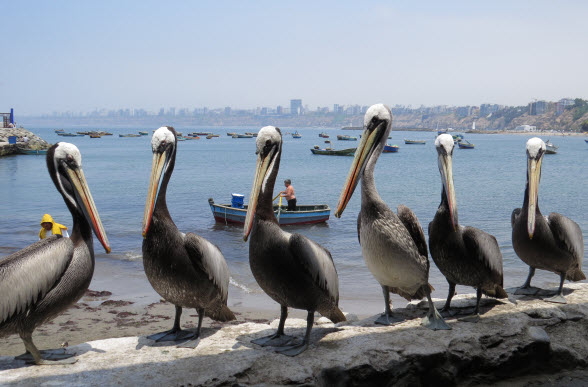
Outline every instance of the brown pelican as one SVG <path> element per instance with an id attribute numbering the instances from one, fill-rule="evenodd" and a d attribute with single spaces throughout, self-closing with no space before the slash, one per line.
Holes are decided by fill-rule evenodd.
<path id="1" fill-rule="evenodd" d="M 77 147 L 70 143 L 60 142 L 51 147 L 48 151 L 46 160 L 49 173 L 57 189 L 61 194 L 73 218 L 73 225 L 71 237 L 67 238 L 57 235 L 39 241 L 3 259 L 0 264 L 0 337 L 18 333 L 23 341 L 27 352 L 37 364 L 70 364 L 76 361 L 68 358 L 72 356 L 58 351 L 38 351 L 32 340 L 32 333 L 36 327 L 54 318 L 82 297 L 91 282 L 95 264 L 92 234 L 92 229 L 106 251 L 110 253 L 110 246 L 83 173 L 81 155 Z"/>
<path id="2" fill-rule="evenodd" d="M 548 217 L 541 214 L 538 204 L 538 190 L 541 174 L 541 167 L 546 148 L 545 143 L 540 139 L 536 137 L 528 140 L 526 145 L 527 157 L 527 180 L 524 198 L 523 207 L 514 210 L 511 217 L 512 231 L 512 241 L 515 252 L 524 262 L 530 266 L 528 278 L 522 287 L 515 292 L 515 294 L 537 294 L 539 289 L 531 287 L 530 284 L 536 268 L 551 271 L 560 275 L 560 284 L 557 294 L 545 301 L 560 303 L 566 303 L 563 293 L 563 284 L 566 278 L 572 281 L 578 281 L 586 279 L 582 269 L 582 262 L 584 254 L 584 245 L 582 233 L 580 227 L 570 219 L 558 213 L 550 213 Z"/>
<path id="3" fill-rule="evenodd" d="M 177 148 L 176 131 L 171 127 L 161 127 L 154 132 L 151 143 L 153 155 L 152 168 L 143 222 L 143 242 L 142 249 L 145 272 L 149 281 L 158 294 L 175 305 L 175 321 L 171 330 L 152 335 L 147 338 L 157 341 L 191 341 L 183 343 L 183 347 L 194 347 L 198 345 L 200 332 L 204 315 L 218 321 L 227 321 L 236 319 L 233 313 L 227 306 L 229 275 L 228 266 L 219 248 L 207 240 L 193 233 L 185 234 L 179 231 L 170 216 L 166 202 L 166 190 L 175 165 Z M 198 312 L 198 326 L 196 332 L 182 331 L 180 327 L 181 308 L 195 308 Z"/>
<path id="4" fill-rule="evenodd" d="M 340 218 L 361 177 L 362 182 L 361 191 L 361 210 L 358 217 L 358 234 L 363 256 L 370 271 L 382 286 L 385 302 L 385 312 L 375 322 L 386 326 L 403 320 L 392 316 L 388 293 L 393 292 L 409 300 L 427 297 L 429 302 L 429 311 L 422 324 L 431 329 L 450 329 L 435 308 L 430 296 L 432 288 L 428 283 L 429 264 L 427 247 L 423 231 L 414 213 L 408 208 L 402 205 L 398 207 L 398 215 L 393 212 L 380 197 L 375 187 L 374 170 L 378 158 L 384 147 L 392 126 L 392 115 L 390 109 L 381 103 L 370 107 L 364 116 L 364 131 L 340 197 L 335 215 Z"/>
<path id="5" fill-rule="evenodd" d="M 470 321 L 476 321 L 479 316 L 479 305 L 482 293 L 492 297 L 504 298 L 508 297 L 503 288 L 503 276 L 502 255 L 496 237 L 476 228 L 459 226 L 458 221 L 457 207 L 452 168 L 452 159 L 454 144 L 452 136 L 448 134 L 441 134 L 435 141 L 438 157 L 438 164 L 442 182 L 441 202 L 433 220 L 429 225 L 429 246 L 432 257 L 440 271 L 446 278 L 449 284 L 449 292 L 446 303 L 442 311 L 449 312 L 451 300 L 454 294 L 456 284 L 471 286 L 477 289 L 477 300 L 474 313 L 475 317 Z"/>
<path id="6" fill-rule="evenodd" d="M 281 315 L 278 329 L 276 334 L 251 341 L 257 345 L 281 347 L 276 351 L 289 356 L 295 356 L 307 349 L 314 320 L 314 312 L 317 311 L 335 323 L 346 320 L 338 306 L 338 277 L 330 252 L 318 244 L 300 234 L 291 234 L 281 230 L 275 217 L 272 204 L 273 190 L 279 167 L 282 149 L 282 136 L 279 129 L 271 126 L 266 126 L 260 130 L 256 140 L 257 165 L 244 227 L 244 241 L 251 234 L 249 249 L 250 266 L 253 274 L 260 287 L 274 300 L 281 305 Z M 301 344 L 291 345 L 293 338 L 284 334 L 284 325 L 288 307 L 308 310 L 306 334 Z"/>

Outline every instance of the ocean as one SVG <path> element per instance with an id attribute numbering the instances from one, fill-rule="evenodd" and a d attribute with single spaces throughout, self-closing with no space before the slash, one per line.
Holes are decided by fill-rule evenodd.
<path id="1" fill-rule="evenodd" d="M 97 139 L 86 137 L 58 137 L 52 128 L 27 128 L 49 142 L 67 141 L 75 144 L 81 151 L 84 172 L 111 245 L 112 254 L 106 254 L 95 239 L 96 269 L 90 289 L 112 291 L 114 298 L 146 303 L 158 301 L 159 297 L 149 284 L 143 270 L 141 251 L 141 226 L 152 160 L 150 143 L 152 128 L 125 127 L 109 128 L 66 127 L 65 131 L 90 130 L 107 130 L 115 134 Z M 259 131 L 259 128 L 228 128 L 176 127 L 181 132 L 205 131 L 221 134 L 218 138 L 179 142 L 175 169 L 168 188 L 167 201 L 172 218 L 181 231 L 198 233 L 220 247 L 227 261 L 231 274 L 229 306 L 278 311 L 278 305 L 262 292 L 251 274 L 248 261 L 248 243 L 242 241 L 242 227 L 215 222 L 208 203 L 208 197 L 219 203 L 230 203 L 232 193 L 242 193 L 248 202 L 256 162 L 255 139 L 232 139 L 225 132 Z M 294 140 L 291 135 L 284 135 L 283 154 L 274 194 L 283 189 L 283 179 L 291 178 L 299 204 L 328 204 L 332 211 L 330 220 L 323 224 L 284 227 L 286 231 L 300 233 L 323 245 L 331 252 L 339 274 L 340 304 L 343 310 L 362 315 L 374 314 L 383 311 L 381 288 L 365 266 L 357 236 L 356 221 L 360 206 L 359 186 L 340 220 L 332 216 L 353 158 L 312 155 L 309 149 L 315 145 L 325 146 L 319 132 L 327 132 L 334 146 L 339 149 L 357 146 L 358 142 L 336 141 L 336 134 L 347 134 L 359 137 L 360 131 L 344 131 L 334 128 L 282 128 L 283 133 L 298 130 L 303 138 Z M 465 134 L 465 138 L 476 145 L 474 150 L 454 149 L 454 175 L 460 224 L 477 227 L 496 236 L 503 254 L 505 287 L 520 286 L 527 276 L 528 268 L 516 255 L 512 247 L 510 219 L 512 210 L 522 205 L 526 178 L 525 144 L 530 135 Z M 0 157 L 0 258 L 37 242 L 41 216 L 48 212 L 59 223 L 71 226 L 71 216 L 48 175 L 44 156 L 23 156 Z M 441 184 L 434 145 L 435 133 L 393 131 L 389 143 L 400 145 L 400 152 L 380 155 L 376 170 L 376 184 L 380 195 L 394 211 L 399 203 L 409 206 L 418 217 L 425 232 L 440 202 Z M 588 146 L 581 137 L 539 135 L 543 140 L 551 139 L 560 148 L 557 155 L 545 155 L 539 192 L 539 205 L 544 214 L 555 211 L 573 219 L 583 229 L 584 240 L 588 242 L 588 212 L 585 202 L 588 189 Z M 431 266 L 429 282 L 435 287 L 433 297 L 445 299 L 447 295 L 447 283 L 430 258 Z M 557 286 L 559 279 L 556 274 L 538 270 L 532 283 L 537 286 Z M 136 133 L 141 129 L 150 134 L 139 138 L 119 138 L 118 133 Z M 426 140 L 426 145 L 405 145 L 403 138 Z M 407 303 L 404 299 L 393 297 L 394 307 L 402 307 Z M 473 293 L 473 288 L 457 286 L 458 293 Z"/>

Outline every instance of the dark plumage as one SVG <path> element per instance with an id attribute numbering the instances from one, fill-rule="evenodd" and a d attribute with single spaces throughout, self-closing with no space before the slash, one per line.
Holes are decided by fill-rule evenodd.
<path id="1" fill-rule="evenodd" d="M 507 295 L 503 288 L 503 274 L 502 255 L 495 237 L 477 228 L 460 226 L 458 222 L 457 209 L 453 179 L 452 160 L 454 145 L 453 138 L 447 134 L 442 134 L 437 139 L 435 143 L 438 155 L 438 161 L 442 182 L 441 202 L 433 220 L 429 225 L 429 245 L 432 258 L 449 283 L 449 292 L 444 311 L 449 311 L 456 284 L 471 286 L 477 289 L 477 301 L 474 314 L 478 314 L 481 294 L 504 299 Z"/>
<path id="2" fill-rule="evenodd" d="M 330 252 L 320 245 L 300 234 L 290 234 L 280 229 L 272 208 L 272 196 L 276 177 L 279 169 L 282 147 L 282 138 L 279 129 L 272 127 L 263 127 L 257 137 L 257 150 L 258 158 L 257 167 L 245 223 L 244 240 L 251 234 L 249 249 L 250 268 L 259 285 L 270 297 L 281 305 L 281 316 L 279 328 L 275 335 L 254 340 L 256 344 L 282 347 L 277 351 L 290 356 L 297 355 L 307 349 L 315 310 L 336 323 L 346 319 L 338 307 L 339 294 L 338 289 L 338 277 Z M 302 343 L 297 345 L 291 345 L 294 338 L 284 335 L 284 326 L 288 307 L 307 310 L 308 314 L 306 335 Z"/>
<path id="3" fill-rule="evenodd" d="M 74 363 L 63 351 L 41 353 L 33 344 L 32 333 L 36 327 L 54 318 L 82 297 L 91 282 L 94 269 L 94 255 L 92 229 L 107 252 L 111 252 L 108 241 L 83 174 L 80 151 L 72 144 L 60 142 L 51 147 L 47 154 L 47 165 L 49 173 L 56 187 L 63 197 L 73 219 L 71 238 L 64 238 L 58 234 L 35 243 L 3 259 L 0 264 L 0 337 L 11 334 L 18 333 L 36 364 L 53 364 Z M 48 361 L 53 359 L 68 359 L 57 361 Z"/>
<path id="4" fill-rule="evenodd" d="M 531 280 L 536 269 L 548 270 L 560 275 L 560 285 L 556 296 L 545 300 L 553 302 L 562 303 L 566 302 L 563 296 L 563 284 L 565 280 L 578 281 L 586 279 L 585 275 L 582 271 L 582 262 L 584 254 L 584 244 L 582 232 L 578 224 L 566 217 L 557 213 L 550 213 L 548 217 L 544 217 L 539 209 L 538 200 L 538 190 L 541 174 L 541 167 L 546 148 L 544 142 L 540 139 L 535 137 L 527 141 L 527 179 L 523 207 L 514 210 L 511 217 L 512 233 L 512 241 L 515 252 L 523 261 L 530 266 L 529 275 L 525 283 L 515 294 L 536 294 L 539 290 L 530 286 Z"/>
<path id="5" fill-rule="evenodd" d="M 228 266 L 219 248 L 207 240 L 193 233 L 184 234 L 179 231 L 170 216 L 166 202 L 166 190 L 175 165 L 177 140 L 175 130 L 170 127 L 162 127 L 155 132 L 152 139 L 153 165 L 143 225 L 143 259 L 146 275 L 153 288 L 165 299 L 176 306 L 176 314 L 173 328 L 169 331 L 153 335 L 148 337 L 157 341 L 166 341 L 195 339 L 182 345 L 193 347 L 197 345 L 204 314 L 217 321 L 228 321 L 236 318 L 227 306 L 229 279 Z M 180 318 L 183 308 L 196 308 L 199 316 L 198 327 L 196 333 L 181 331 L 180 326 Z"/>

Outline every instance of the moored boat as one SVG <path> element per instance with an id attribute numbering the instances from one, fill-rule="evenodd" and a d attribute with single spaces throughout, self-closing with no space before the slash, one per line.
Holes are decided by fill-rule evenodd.
<path id="1" fill-rule="evenodd" d="M 56 133 L 60 136 L 67 137 L 80 137 L 84 136 L 83 134 L 69 133 Z"/>
<path id="2" fill-rule="evenodd" d="M 141 135 L 139 134 L 134 134 L 130 133 L 132 134 L 119 134 L 119 137 L 141 137 Z"/>
<path id="3" fill-rule="evenodd" d="M 55 129 L 54 132 L 60 134 L 58 133 L 63 133 L 65 132 L 64 129 Z"/>
<path id="4" fill-rule="evenodd" d="M 279 214 L 279 225 L 292 225 L 311 224 L 324 222 L 328 220 L 330 216 L 330 208 L 327 204 L 309 205 L 296 205 L 296 211 L 287 211 L 287 205 L 282 205 L 280 209 L 276 203 L 273 207 L 277 219 Z M 225 223 L 244 224 L 247 211 L 247 205 L 244 205 L 243 208 L 233 207 L 229 204 L 216 204 L 212 198 L 209 198 L 208 201 L 214 217 L 217 222 Z"/>
<path id="5" fill-rule="evenodd" d="M 327 133 L 323 132 L 319 134 L 319 137 L 322 138 L 329 138 L 329 135 Z"/>
<path id="6" fill-rule="evenodd" d="M 349 156 L 353 156 L 357 148 L 350 148 L 338 150 L 330 148 L 321 149 L 317 146 L 314 146 L 316 147 L 310 149 L 313 154 L 322 155 L 328 155 Z"/>
<path id="7" fill-rule="evenodd" d="M 462 149 L 474 149 L 475 145 L 464 139 L 462 139 L 458 144 L 459 148 Z"/>
<path id="8" fill-rule="evenodd" d="M 546 149 L 546 154 L 556 154 L 559 147 L 550 142 L 550 140 L 546 140 L 548 141 L 545 141 Z"/>
<path id="9" fill-rule="evenodd" d="M 394 153 L 398 152 L 399 148 L 399 146 L 397 145 L 393 145 L 385 144 L 383 151 L 383 153 Z"/>
<path id="10" fill-rule="evenodd" d="M 138 133 L 143 136 L 146 135 L 148 135 L 148 132 L 144 131 L 139 131 Z"/>
<path id="11" fill-rule="evenodd" d="M 337 139 L 339 140 L 348 141 L 357 141 L 357 137 L 346 135 L 337 135 Z"/>
<path id="12" fill-rule="evenodd" d="M 253 138 L 253 136 L 252 135 L 244 134 L 235 134 L 231 137 L 234 138 Z"/>
<path id="13" fill-rule="evenodd" d="M 89 136 L 91 138 L 100 138 L 103 136 L 100 134 L 94 133 L 90 133 Z"/>
<path id="14" fill-rule="evenodd" d="M 19 149 L 19 154 L 32 155 L 46 155 L 47 153 L 47 149 L 38 150 L 26 149 Z"/>
<path id="15" fill-rule="evenodd" d="M 405 144 L 412 145 L 422 145 L 426 144 L 426 140 L 418 140 L 404 139 Z"/>
<path id="16" fill-rule="evenodd" d="M 297 131 L 293 133 L 292 132 L 292 137 L 296 139 L 298 139 L 302 137 Z"/>

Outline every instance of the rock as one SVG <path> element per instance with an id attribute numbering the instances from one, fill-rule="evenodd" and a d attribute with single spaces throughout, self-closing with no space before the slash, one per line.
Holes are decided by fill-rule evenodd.
<path id="1" fill-rule="evenodd" d="M 373 325 L 374 316 L 352 323 L 335 326 L 326 319 L 316 317 L 309 350 L 293 358 L 278 354 L 268 347 L 262 348 L 251 343 L 252 339 L 275 332 L 279 319 L 268 323 L 248 322 L 203 328 L 200 344 L 195 349 L 177 348 L 170 343 L 156 343 L 143 337 L 130 337 L 95 341 L 68 347 L 66 352 L 75 353 L 77 361 L 74 365 L 50 367 L 27 366 L 11 357 L 0 357 L 0 384 L 31 385 L 192 385 L 212 386 L 291 385 L 345 386 L 350 385 L 427 385 L 492 384 L 539 373 L 552 375 L 562 371 L 588 366 L 588 307 L 588 284 L 566 285 L 568 304 L 551 304 L 534 298 L 513 296 L 515 303 L 503 302 L 482 307 L 479 323 L 464 323 L 454 319 L 448 321 L 451 331 L 431 331 L 419 325 L 425 311 L 417 308 L 395 309 L 398 313 L 413 317 L 403 323 L 388 327 Z M 306 319 L 292 318 L 286 322 L 286 333 L 300 338 L 305 334 Z M 537 325 L 542 321 L 558 321 L 547 325 Z M 474 294 L 463 297 L 475 299 Z"/>
<path id="2" fill-rule="evenodd" d="M 23 128 L 0 128 L 0 156 L 18 153 L 19 149 L 34 150 L 41 150 L 48 149 L 51 145 L 40 137 L 34 134 L 34 133 Z M 11 136 L 17 136 L 17 145 L 8 145 L 8 138 Z M 24 142 L 24 137 L 28 137 L 28 142 Z"/>

